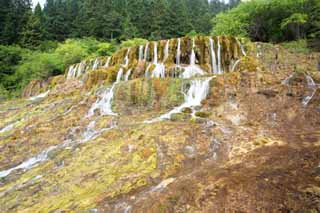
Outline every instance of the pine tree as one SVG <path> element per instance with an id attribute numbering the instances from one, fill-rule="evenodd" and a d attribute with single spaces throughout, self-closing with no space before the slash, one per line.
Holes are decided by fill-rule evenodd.
<path id="1" fill-rule="evenodd" d="M 31 13 L 31 4 L 30 0 L 1 0 L 0 3 L 0 39 L 1 44 L 8 44 L 17 43 L 19 39 L 19 35 L 20 35 L 24 27 L 28 21 Z"/>
<path id="2" fill-rule="evenodd" d="M 184 35 L 185 35 L 192 30 L 192 25 L 188 15 L 186 4 L 185 0 L 171 0 L 169 5 L 169 9 L 168 16 L 166 16 L 166 31 L 168 32 L 168 36 L 171 37 L 180 37 Z"/>
<path id="3" fill-rule="evenodd" d="M 43 15 L 42 10 L 40 5 L 38 4 L 35 9 L 35 12 L 29 16 L 29 19 L 23 30 L 21 34 L 20 44 L 23 46 L 31 49 L 36 47 L 39 46 L 44 39 L 44 34 L 43 23 L 42 23 L 44 18 Z"/>
<path id="4" fill-rule="evenodd" d="M 148 14 L 150 23 L 150 33 L 149 38 L 153 40 L 158 40 L 164 38 L 168 38 L 169 33 L 165 31 L 166 27 L 166 18 L 168 15 L 168 8 L 165 0 L 152 0 L 150 5 L 150 9 Z"/>

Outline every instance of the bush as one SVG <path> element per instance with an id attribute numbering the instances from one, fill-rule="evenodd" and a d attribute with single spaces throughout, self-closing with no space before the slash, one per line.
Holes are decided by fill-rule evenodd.
<path id="1" fill-rule="evenodd" d="M 144 39 L 138 38 L 134 38 L 136 39 L 132 39 L 125 41 L 123 41 L 120 46 L 120 48 L 126 48 L 136 46 L 143 45 L 147 43 L 148 41 Z"/>
<path id="2" fill-rule="evenodd" d="M 84 39 L 69 39 L 62 43 L 58 43 L 50 41 L 43 42 L 39 47 L 37 51 L 33 51 L 16 46 L 4 46 L 0 45 L 0 98 L 12 96 L 19 96 L 20 92 L 31 80 L 38 79 L 47 79 L 52 76 L 63 74 L 66 69 L 72 64 L 77 63 L 84 59 L 98 56 L 111 55 L 116 49 L 116 45 L 108 43 L 103 43 L 91 38 L 86 38 Z"/>
<path id="3" fill-rule="evenodd" d="M 283 43 L 282 42 L 282 46 L 288 49 L 292 52 L 297 53 L 310 53 L 310 48 L 309 50 L 307 41 L 302 39 L 303 40 L 294 41 Z"/>

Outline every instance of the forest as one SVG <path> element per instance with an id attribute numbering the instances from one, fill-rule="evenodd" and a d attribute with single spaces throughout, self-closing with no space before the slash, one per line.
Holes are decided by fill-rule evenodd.
<path id="1" fill-rule="evenodd" d="M 33 8 L 30 0 L 2 0 L 0 6 L 0 83 L 0 97 L 13 97 L 18 96 L 21 90 L 31 79 L 43 79 L 63 73 L 68 66 L 85 58 L 112 54 L 119 46 L 123 42 L 134 45 L 142 39 L 157 40 L 186 36 L 201 35 L 231 35 L 248 38 L 254 41 L 271 42 L 284 42 L 304 39 L 308 41 L 309 46 L 315 48 L 319 47 L 320 27 L 320 2 L 316 0 L 255 0 L 243 2 L 239 0 L 232 0 L 227 3 L 217 0 L 96 0 L 47 0 L 43 8 L 38 4 Z"/>

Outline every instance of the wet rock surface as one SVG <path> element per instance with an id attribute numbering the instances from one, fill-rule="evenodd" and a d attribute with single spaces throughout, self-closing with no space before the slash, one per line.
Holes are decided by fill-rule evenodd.
<path id="1" fill-rule="evenodd" d="M 206 96 L 199 106 L 185 107 L 167 119 L 144 122 L 161 116 L 182 105 L 191 87 L 189 82 L 200 77 L 188 79 L 174 78 L 145 78 L 142 69 L 133 70 L 131 77 L 127 82 L 124 78 L 115 85 L 112 108 L 117 115 L 94 113 L 88 117 L 89 108 L 100 99 L 99 95 L 119 77 L 117 70 L 98 68 L 77 79 L 59 80 L 48 95 L 35 101 L 20 99 L 0 103 L 0 173 L 15 168 L 9 174 L 0 176 L 0 212 L 218 212 L 222 211 L 261 212 L 273 211 L 278 212 L 320 212 L 320 110 L 319 75 L 312 70 L 312 60 L 307 61 L 308 55 L 297 55 L 280 48 L 276 71 L 271 69 L 273 46 L 260 44 L 260 58 L 255 57 L 255 48 L 247 48 L 247 54 L 239 64 L 235 72 L 226 72 L 211 79 Z M 202 66 L 210 63 L 210 44 L 207 38 L 197 37 L 195 41 L 196 62 Z M 181 39 L 181 63 L 186 63 L 190 58 L 192 39 Z M 225 50 L 235 50 L 231 55 L 235 57 L 241 54 L 241 49 L 233 47 L 238 42 L 224 38 L 223 46 Z M 117 53 L 109 64 L 114 67 L 122 63 L 128 51 L 124 50 Z M 177 48 L 177 42 L 170 42 L 168 60 L 173 65 L 176 61 L 176 54 L 171 53 Z M 129 66 L 140 63 L 133 56 L 140 51 L 133 48 L 129 54 Z M 291 64 L 300 62 L 308 72 L 295 73 Z M 163 40 L 159 45 L 159 60 L 165 57 L 161 50 L 167 45 Z M 100 63 L 100 68 L 108 62 L 104 59 L 99 62 L 91 61 L 90 66 Z M 29 161 L 47 150 L 46 156 Z M 306 77 L 312 78 L 316 86 L 312 86 Z M 305 104 L 304 100 L 311 94 L 312 98 Z M 206 71 L 207 76 L 214 75 Z"/>

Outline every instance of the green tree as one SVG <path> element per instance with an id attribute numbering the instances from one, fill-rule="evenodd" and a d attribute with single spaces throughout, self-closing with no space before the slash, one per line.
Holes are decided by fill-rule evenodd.
<path id="1" fill-rule="evenodd" d="M 23 32 L 21 34 L 21 38 L 20 42 L 22 46 L 29 48 L 35 48 L 39 46 L 42 42 L 44 40 L 44 36 L 45 32 L 44 31 L 43 24 L 44 18 L 42 13 L 41 6 L 38 4 L 35 9 L 35 12 L 29 16 L 29 19 L 27 23 L 24 28 Z"/>
<path id="2" fill-rule="evenodd" d="M 168 37 L 179 37 L 187 34 L 193 28 L 187 11 L 186 2 L 183 0 L 171 0 L 169 6 L 168 16 L 166 16 L 166 21 L 167 25 L 166 26 L 168 34 Z"/>

